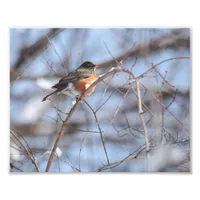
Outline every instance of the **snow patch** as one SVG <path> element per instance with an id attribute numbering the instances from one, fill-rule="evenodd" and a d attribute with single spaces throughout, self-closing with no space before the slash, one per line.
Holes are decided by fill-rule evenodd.
<path id="1" fill-rule="evenodd" d="M 62 151 L 60 150 L 61 149 L 57 147 L 56 152 L 55 153 L 57 157 L 61 157 L 62 153 Z"/>
<path id="2" fill-rule="evenodd" d="M 76 100 L 75 99 L 72 103 L 73 107 L 76 103 Z"/>
<path id="3" fill-rule="evenodd" d="M 53 82 L 50 82 L 43 78 L 39 78 L 39 80 L 38 78 L 36 82 L 38 86 L 45 90 L 50 90 L 53 84 L 51 83 Z"/>

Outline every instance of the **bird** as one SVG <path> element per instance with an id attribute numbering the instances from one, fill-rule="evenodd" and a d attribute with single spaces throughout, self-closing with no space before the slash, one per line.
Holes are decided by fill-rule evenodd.
<path id="1" fill-rule="evenodd" d="M 52 86 L 53 89 L 57 89 L 55 91 L 49 94 L 42 99 L 42 103 L 44 101 L 50 96 L 54 94 L 63 93 L 67 95 L 72 97 L 76 97 L 77 100 L 87 89 L 97 78 L 95 71 L 99 66 L 100 65 L 96 65 L 89 61 L 85 61 L 87 62 L 82 63 L 77 69 L 71 72 L 67 75 L 60 79 L 58 83 Z M 89 95 L 95 91 L 96 86 L 95 86 L 91 88 L 87 95 Z"/>

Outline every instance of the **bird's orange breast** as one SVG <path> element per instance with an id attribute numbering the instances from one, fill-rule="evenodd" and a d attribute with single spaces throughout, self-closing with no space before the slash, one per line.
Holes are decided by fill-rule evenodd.
<path id="1" fill-rule="evenodd" d="M 96 74 L 94 72 L 91 77 L 83 79 L 77 82 L 75 85 L 76 90 L 78 90 L 82 95 L 86 90 L 97 78 Z M 95 86 L 93 87 L 92 87 L 88 93 L 89 96 L 95 89 L 97 87 Z"/>

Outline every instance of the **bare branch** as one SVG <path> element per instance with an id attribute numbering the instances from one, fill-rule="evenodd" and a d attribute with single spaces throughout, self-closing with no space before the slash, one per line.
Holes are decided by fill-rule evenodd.
<path id="1" fill-rule="evenodd" d="M 190 59 L 190 57 L 173 57 L 175 58 L 170 58 L 162 61 L 158 63 L 148 70 L 136 78 L 138 78 L 138 79 L 142 78 L 147 75 L 147 74 L 151 72 L 158 66 L 166 62 L 174 60 L 183 59 Z"/>
<path id="2" fill-rule="evenodd" d="M 25 140 L 19 133 L 15 132 L 12 130 L 10 130 L 11 135 L 16 139 L 24 150 L 25 150 L 26 154 L 30 160 L 31 160 L 37 171 L 38 172 L 40 172 L 39 166 L 37 164 L 35 158 L 34 158 L 30 149 L 30 148 Z M 27 146 L 27 147 L 19 140 L 17 134 L 21 137 L 22 137 L 25 142 L 25 143 Z M 27 148 L 28 146 L 28 150 Z"/>

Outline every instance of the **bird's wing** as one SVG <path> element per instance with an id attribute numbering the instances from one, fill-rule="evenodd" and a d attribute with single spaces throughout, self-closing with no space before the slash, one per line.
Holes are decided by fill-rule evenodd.
<path id="1" fill-rule="evenodd" d="M 61 79 L 60 80 L 58 83 L 51 87 L 54 88 L 61 89 L 61 90 L 68 86 L 69 81 L 70 82 L 72 83 L 77 81 L 80 80 L 90 77 L 93 74 L 90 72 L 81 72 L 81 73 L 78 71 L 74 71 L 70 73 L 66 76 Z"/>

